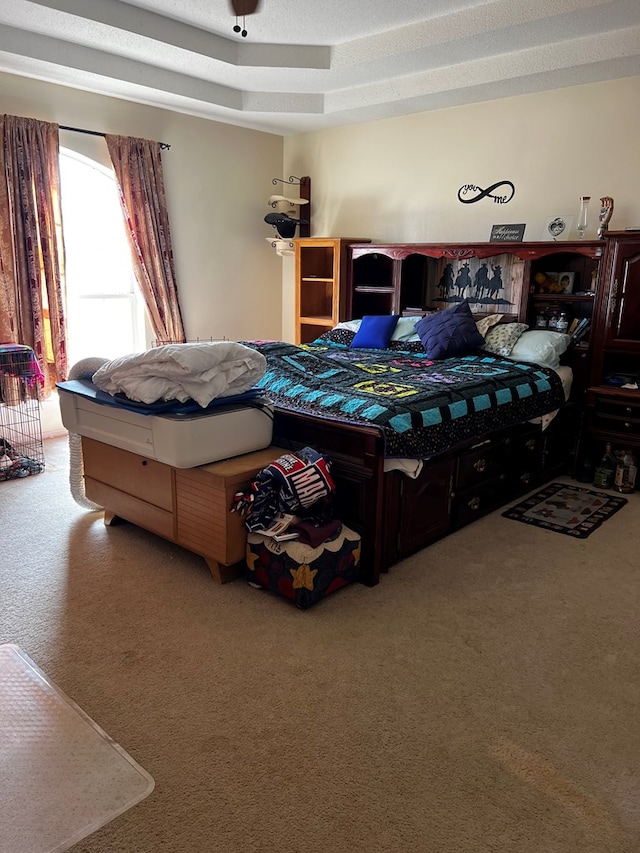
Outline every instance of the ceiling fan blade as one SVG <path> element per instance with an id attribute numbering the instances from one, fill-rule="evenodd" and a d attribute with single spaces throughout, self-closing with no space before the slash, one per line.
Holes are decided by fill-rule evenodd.
<path id="1" fill-rule="evenodd" d="M 257 12 L 259 5 L 260 7 L 261 0 L 230 0 L 232 9 L 235 15 L 239 17 L 247 16 Z"/>

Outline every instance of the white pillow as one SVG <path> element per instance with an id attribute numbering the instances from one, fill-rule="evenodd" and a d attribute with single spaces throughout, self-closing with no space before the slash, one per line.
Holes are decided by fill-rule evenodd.
<path id="1" fill-rule="evenodd" d="M 402 315 L 398 320 L 391 339 L 392 340 L 405 342 L 410 341 L 420 340 L 415 327 L 416 321 L 422 318 L 413 316 L 403 317 Z"/>
<path id="2" fill-rule="evenodd" d="M 555 370 L 560 364 L 560 356 L 566 351 L 571 339 L 569 335 L 552 331 L 538 330 L 531 330 L 523 333 L 512 348 L 508 358 L 529 363 L 535 363 Z"/>
<path id="3" fill-rule="evenodd" d="M 334 328 L 337 329 L 343 329 L 355 332 L 357 332 L 361 324 L 361 319 L 354 319 L 356 320 L 343 321 L 338 323 Z"/>

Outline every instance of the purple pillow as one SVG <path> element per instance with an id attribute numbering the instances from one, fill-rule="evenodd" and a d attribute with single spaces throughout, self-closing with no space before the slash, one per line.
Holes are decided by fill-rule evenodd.
<path id="1" fill-rule="evenodd" d="M 388 347 L 390 341 L 398 321 L 400 315 L 372 315 L 370 316 L 364 316 L 350 346 L 352 348 L 384 349 Z"/>
<path id="2" fill-rule="evenodd" d="M 416 325 L 416 331 L 429 357 L 433 359 L 441 359 L 473 353 L 484 344 L 484 338 L 478 330 L 466 299 L 446 309 L 424 317 Z"/>

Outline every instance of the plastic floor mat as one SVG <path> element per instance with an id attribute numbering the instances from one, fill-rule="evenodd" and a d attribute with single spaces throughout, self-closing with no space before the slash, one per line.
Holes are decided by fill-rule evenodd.
<path id="1" fill-rule="evenodd" d="M 66 850 L 148 796 L 154 788 L 153 778 L 141 767 L 43 673 L 24 651 L 14 644 L 3 644 L 0 650 L 0 853 L 55 853 Z"/>

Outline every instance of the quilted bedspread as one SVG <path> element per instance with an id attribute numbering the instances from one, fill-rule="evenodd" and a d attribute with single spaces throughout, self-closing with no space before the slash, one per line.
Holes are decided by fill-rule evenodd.
<path id="1" fill-rule="evenodd" d="M 379 427 L 384 436 L 386 457 L 426 458 L 498 429 L 521 423 L 554 410 L 565 402 L 559 375 L 550 369 L 482 354 L 432 361 L 423 353 L 383 350 L 351 349 L 344 345 L 322 341 L 297 346 L 283 342 L 243 342 L 266 356 L 267 370 L 257 384 L 272 400 L 276 409 L 290 410 L 337 421 Z"/>

